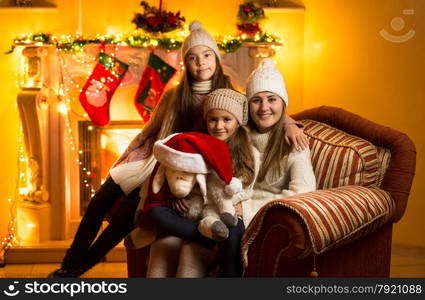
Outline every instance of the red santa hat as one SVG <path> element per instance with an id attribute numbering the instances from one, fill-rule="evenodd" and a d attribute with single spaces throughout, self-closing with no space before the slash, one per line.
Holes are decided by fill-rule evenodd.
<path id="1" fill-rule="evenodd" d="M 226 143 L 216 138 L 209 135 L 197 132 L 186 132 L 173 134 L 162 140 L 155 142 L 153 149 L 153 153 L 158 162 L 165 166 L 173 169 L 201 175 L 197 177 L 202 193 L 206 195 L 205 175 L 209 173 L 212 169 L 224 183 L 225 192 L 230 196 L 234 195 L 242 190 L 242 185 L 239 179 L 232 176 L 232 164 L 230 152 Z"/>

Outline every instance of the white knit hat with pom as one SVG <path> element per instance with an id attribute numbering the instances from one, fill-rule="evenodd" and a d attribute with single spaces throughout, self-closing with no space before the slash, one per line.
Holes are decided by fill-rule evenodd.
<path id="1" fill-rule="evenodd" d="M 218 47 L 216 42 L 211 36 L 208 32 L 203 29 L 201 23 L 197 21 L 193 21 L 189 26 L 190 34 L 186 38 L 182 46 L 182 57 L 184 58 L 187 53 L 191 48 L 196 46 L 201 45 L 211 48 L 215 53 L 219 60 L 221 59 Z"/>
<path id="2" fill-rule="evenodd" d="M 265 58 L 262 63 L 257 69 L 252 72 L 247 81 L 247 95 L 248 101 L 257 93 L 266 91 L 274 93 L 281 97 L 285 104 L 288 108 L 288 98 L 285 81 L 282 75 L 275 67 L 275 63 L 270 58 Z"/>

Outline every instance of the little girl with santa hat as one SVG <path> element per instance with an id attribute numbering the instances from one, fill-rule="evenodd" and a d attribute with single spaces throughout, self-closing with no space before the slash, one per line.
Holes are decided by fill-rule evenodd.
<path id="1" fill-rule="evenodd" d="M 152 200 L 144 204 L 145 211 L 163 236 L 152 244 L 147 277 L 206 277 L 207 266 L 203 256 L 212 246 L 212 239 L 220 241 L 217 244 L 219 268 L 218 277 L 239 277 L 242 273 L 242 269 L 240 253 L 240 243 L 245 228 L 242 219 L 238 218 L 235 222 L 225 229 L 228 234 L 223 237 L 212 234 L 210 228 L 216 225 L 220 216 L 214 208 L 208 206 L 199 225 L 194 221 L 181 217 L 178 213 L 186 213 L 190 205 L 185 199 L 179 199 L 175 201 L 174 210 L 164 205 L 160 206 L 157 201 L 151 201 L 156 198 L 148 192 Z M 233 195 L 231 205 L 247 200 L 252 195 L 252 190 L 259 167 L 259 155 L 257 150 L 250 144 L 247 130 L 244 126 L 248 119 L 248 110 L 246 96 L 230 89 L 219 89 L 212 92 L 204 103 L 204 114 L 207 130 L 212 137 L 198 134 L 202 141 L 197 141 L 190 137 L 190 145 L 196 144 L 198 149 L 200 144 L 209 143 L 210 151 L 200 150 L 202 156 L 214 170 L 219 170 L 226 166 L 243 184 L 243 191 Z M 184 138 L 191 133 L 171 137 L 156 143 L 154 147 L 154 154 L 162 164 L 179 168 L 184 171 L 201 172 L 203 162 L 190 161 L 195 155 L 192 146 L 186 147 L 190 154 L 181 151 L 184 147 L 180 146 L 177 152 L 177 138 Z M 218 187 L 207 182 L 208 196 L 214 196 Z M 166 235 L 174 235 L 187 240 L 183 245 L 185 255 L 178 255 L 183 240 Z M 164 149 L 164 145 L 175 146 L 165 152 L 157 149 Z M 228 149 L 221 146 L 226 144 L 231 151 L 222 151 Z M 233 157 L 230 162 L 230 152 Z M 214 258 L 217 253 L 212 252 Z"/>

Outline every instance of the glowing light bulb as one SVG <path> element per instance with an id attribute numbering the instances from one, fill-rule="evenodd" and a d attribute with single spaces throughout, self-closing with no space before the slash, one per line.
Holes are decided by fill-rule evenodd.
<path id="1" fill-rule="evenodd" d="M 62 102 L 60 103 L 59 103 L 57 108 L 59 113 L 64 114 L 62 115 L 67 115 L 68 113 L 68 109 L 66 104 Z"/>

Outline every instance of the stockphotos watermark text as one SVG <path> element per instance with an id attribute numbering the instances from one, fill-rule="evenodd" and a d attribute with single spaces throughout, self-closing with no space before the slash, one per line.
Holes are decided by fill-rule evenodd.
<path id="1" fill-rule="evenodd" d="M 14 297 L 21 293 L 30 294 L 57 294 L 68 295 L 72 297 L 79 294 L 127 294 L 127 283 L 112 283 L 103 281 L 99 282 L 91 283 L 85 281 L 68 283 L 57 282 L 53 283 L 35 281 L 30 282 L 26 282 L 23 287 L 19 286 L 19 281 L 15 281 L 6 288 L 3 292 L 5 296 Z"/>

